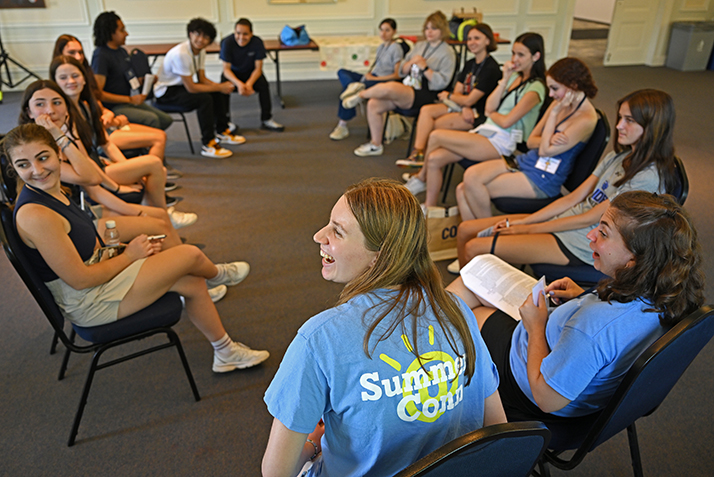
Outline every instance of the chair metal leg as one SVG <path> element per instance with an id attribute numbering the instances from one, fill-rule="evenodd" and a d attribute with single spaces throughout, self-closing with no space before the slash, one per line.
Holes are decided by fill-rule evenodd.
<path id="1" fill-rule="evenodd" d="M 195 399 L 197 402 L 201 399 L 191 371 L 183 349 L 180 340 L 174 331 L 170 329 L 170 333 L 168 333 L 169 339 L 175 346 L 179 355 L 188 379 L 190 385 Z"/>
<path id="2" fill-rule="evenodd" d="M 418 116 L 416 116 L 413 121 L 412 125 L 412 129 L 408 143 L 407 147 L 407 151 L 405 157 L 409 157 L 411 153 L 413 146 L 415 138 L 416 131 L 418 119 Z"/>
<path id="3" fill-rule="evenodd" d="M 453 174 L 455 166 L 455 163 L 451 163 L 446 166 L 443 171 L 442 188 L 443 193 L 442 198 L 442 203 L 445 203 Z"/>
<path id="4" fill-rule="evenodd" d="M 634 473 L 635 477 L 643 477 L 643 472 L 640 454 L 638 441 L 635 423 L 634 422 L 627 428 L 627 432 L 630 449 L 631 459 Z"/>
<path id="5" fill-rule="evenodd" d="M 53 336 L 51 344 L 50 353 L 48 354 L 52 355 L 55 354 L 57 345 L 59 340 L 59 336 L 57 332 L 55 332 Z"/>
<path id="6" fill-rule="evenodd" d="M 68 448 L 74 445 L 79 426 L 87 400 L 95 372 L 96 372 L 98 361 L 105 349 L 99 349 L 93 356 L 90 367 L 81 396 L 79 406 L 74 419 L 68 442 Z"/>
<path id="7" fill-rule="evenodd" d="M 178 113 L 181 117 L 183 122 L 187 138 L 191 152 L 191 153 L 195 155 L 195 152 L 190 133 L 185 114 L 183 113 Z"/>
<path id="8" fill-rule="evenodd" d="M 58 377 L 58 380 L 63 380 L 67 367 L 71 352 L 69 348 L 67 348 L 62 361 L 61 366 Z M 69 338 L 71 342 L 74 342 L 75 336 L 76 338 L 76 333 L 74 329 L 72 329 Z"/>

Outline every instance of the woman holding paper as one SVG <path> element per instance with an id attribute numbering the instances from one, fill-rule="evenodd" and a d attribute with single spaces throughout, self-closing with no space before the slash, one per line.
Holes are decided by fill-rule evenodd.
<path id="1" fill-rule="evenodd" d="M 510 263 L 528 264 L 533 263 L 549 263 L 559 265 L 594 265 L 586 234 L 596 226 L 612 197 L 629 190 L 642 190 L 661 193 L 674 191 L 678 181 L 675 166 L 673 139 L 675 112 L 672 98 L 665 92 L 649 89 L 629 93 L 618 102 L 618 117 L 615 128 L 615 150 L 603 158 L 589 177 L 575 190 L 533 214 L 518 214 L 465 221 L 459 226 L 457 238 L 459 263 L 463 265 L 479 254 L 493 253 Z M 478 234 L 492 226 L 487 236 L 479 237 Z"/>
<path id="2" fill-rule="evenodd" d="M 459 298 L 444 291 L 439 274 L 428 255 L 425 218 L 415 197 L 395 181 L 368 180 L 348 188 L 332 210 L 329 224 L 315 234 L 314 239 L 320 246 L 323 279 L 345 284 L 336 307 L 318 314 L 304 324 L 289 347 L 264 399 L 274 420 L 262 467 L 264 477 L 293 477 L 308 460 L 314 460 L 307 476 L 336 475 L 343 476 L 392 475 L 454 438 L 482 426 L 506 421 L 496 390 L 498 379 L 471 312 Z"/>
<path id="3" fill-rule="evenodd" d="M 520 323 L 501 311 L 490 308 L 465 286 L 461 277 L 446 288 L 462 297 L 472 307 L 491 355 L 499 370 L 499 392 L 509 420 L 540 420 L 545 422 L 589 415 L 603 408 L 636 358 L 665 331 L 703 303 L 704 280 L 697 234 L 688 215 L 672 196 L 639 191 L 622 193 L 612 201 L 601 218 L 598 226 L 587 234 L 595 267 L 609 277 L 601 281 L 594 292 L 586 293 L 569 278 L 556 280 L 545 288 L 545 292 L 561 305 L 549 312 L 544 294 L 539 295 L 535 306 L 532 294 L 528 296 L 520 309 Z"/>

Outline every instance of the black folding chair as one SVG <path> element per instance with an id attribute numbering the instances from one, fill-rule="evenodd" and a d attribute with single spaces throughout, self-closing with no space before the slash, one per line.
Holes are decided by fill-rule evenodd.
<path id="1" fill-rule="evenodd" d="M 537 422 L 519 422 L 494 425 L 471 432 L 448 443 L 424 457 L 400 472 L 394 477 L 472 477 L 476 476 L 499 477 L 525 477 L 529 475 L 547 447 L 550 437 L 550 433 L 543 423 Z"/>
<path id="2" fill-rule="evenodd" d="M 178 294 L 170 292 L 143 310 L 111 323 L 94 327 L 82 327 L 72 324 L 72 332 L 68 337 L 64 330 L 64 319 L 49 290 L 31 266 L 20 245 L 20 239 L 15 229 L 12 210 L 3 202 L 0 206 L 0 217 L 2 224 L 0 235 L 5 253 L 47 318 L 54 330 L 56 335 L 66 348 L 58 379 L 63 379 L 71 353 L 93 353 L 93 356 L 68 441 L 68 447 L 74 444 L 89 392 L 96 371 L 165 348 L 176 347 L 196 402 L 201 400 L 178 335 L 170 328 L 180 320 L 182 305 Z M 125 344 L 146 338 L 156 334 L 165 334 L 168 341 L 100 364 L 100 359 L 105 351 Z M 76 334 L 87 341 L 88 345 L 75 343 Z"/>
<path id="3" fill-rule="evenodd" d="M 578 421 L 578 425 L 571 425 L 567 421 L 547 424 L 553 435 L 548 449 L 543 456 L 538 475 L 549 476 L 549 463 L 562 470 L 570 470 L 577 466 L 589 452 L 621 431 L 627 429 L 630 452 L 634 475 L 639 477 L 643 474 L 635 423 L 640 418 L 654 412 L 698 354 L 711 339 L 714 334 L 714 307 L 706 305 L 687 316 L 641 354 L 626 375 L 605 408 L 592 416 L 590 428 Z M 576 449 L 574 454 L 567 460 L 559 456 L 563 451 Z"/>

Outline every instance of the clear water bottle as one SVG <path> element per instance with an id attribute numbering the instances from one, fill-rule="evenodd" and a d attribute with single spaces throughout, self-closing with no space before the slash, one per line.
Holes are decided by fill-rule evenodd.
<path id="1" fill-rule="evenodd" d="M 118 248 L 120 244 L 119 232 L 116 228 L 116 223 L 112 220 L 108 220 L 105 225 L 104 240 L 106 247 L 110 247 L 107 254 L 107 258 L 113 257 L 119 254 Z"/>

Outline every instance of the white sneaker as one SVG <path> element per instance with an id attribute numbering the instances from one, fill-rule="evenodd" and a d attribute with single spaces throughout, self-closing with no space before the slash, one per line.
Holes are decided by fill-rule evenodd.
<path id="1" fill-rule="evenodd" d="M 170 220 L 174 228 L 177 229 L 184 227 L 189 226 L 195 223 L 198 219 L 197 214 L 194 213 L 177 211 L 174 207 L 169 207 L 167 210 Z"/>
<path id="2" fill-rule="evenodd" d="M 331 133 L 330 132 L 329 138 L 333 140 L 341 140 L 347 138 L 349 135 L 349 131 L 347 127 L 348 126 L 343 126 L 338 124 Z"/>
<path id="3" fill-rule="evenodd" d="M 213 303 L 217 302 L 224 298 L 227 292 L 227 287 L 224 285 L 219 285 L 219 286 L 208 289 L 208 293 Z"/>
<path id="4" fill-rule="evenodd" d="M 410 177 L 408 181 L 404 185 L 412 194 L 416 195 L 422 192 L 426 191 L 426 183 L 418 178 L 415 174 L 414 176 Z"/>
<path id="5" fill-rule="evenodd" d="M 284 126 L 273 119 L 271 117 L 271 119 L 263 121 L 262 122 L 261 127 L 262 129 L 266 129 L 272 131 L 280 132 L 284 131 Z"/>
<path id="6" fill-rule="evenodd" d="M 447 271 L 450 273 L 458 275 L 460 271 L 459 259 L 457 259 L 451 263 L 447 266 Z"/>
<path id="7" fill-rule="evenodd" d="M 250 271 L 250 267 L 248 263 L 243 261 L 220 264 L 216 264 L 216 267 L 220 270 L 217 276 L 211 279 L 206 279 L 207 287 L 212 288 L 221 285 L 233 286 L 236 285 L 245 279 L 248 275 Z"/>
<path id="8" fill-rule="evenodd" d="M 210 141 L 208 145 L 202 146 L 201 155 L 205 157 L 214 158 L 226 158 L 232 156 L 233 153 L 229 150 L 221 147 L 215 139 Z"/>
<path id="9" fill-rule="evenodd" d="M 369 142 L 360 146 L 354 150 L 354 154 L 362 157 L 383 155 L 383 145 L 376 146 Z"/>
<path id="10" fill-rule="evenodd" d="M 342 106 L 346 109 L 352 109 L 363 102 L 364 102 L 364 99 L 357 94 L 354 94 L 354 95 L 346 97 L 342 102 Z"/>
<path id="11" fill-rule="evenodd" d="M 220 285 L 220 286 L 208 289 L 208 293 L 213 303 L 217 302 L 224 298 L 227 292 L 227 287 L 224 285 Z M 179 296 L 183 307 L 185 307 L 185 299 L 183 296 Z"/>
<path id="12" fill-rule="evenodd" d="M 350 96 L 357 94 L 366 88 L 365 83 L 359 82 L 354 82 L 349 84 L 344 91 L 340 95 L 338 99 L 343 100 Z"/>
<path id="13" fill-rule="evenodd" d="M 216 134 L 217 138 L 221 144 L 238 145 L 245 143 L 246 141 L 245 137 L 238 135 L 232 134 L 228 129 L 222 133 Z"/>
<path id="14" fill-rule="evenodd" d="M 222 373 L 232 371 L 236 369 L 244 369 L 258 364 L 266 360 L 269 356 L 269 352 L 264 350 L 253 350 L 241 343 L 234 341 L 231 345 L 231 355 L 227 358 L 222 358 L 216 353 L 214 353 L 213 372 L 218 373 Z"/>

